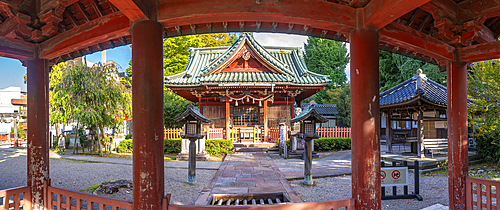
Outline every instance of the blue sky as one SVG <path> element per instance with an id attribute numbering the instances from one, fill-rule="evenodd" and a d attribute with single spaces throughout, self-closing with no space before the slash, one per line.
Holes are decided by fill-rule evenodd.
<path id="1" fill-rule="evenodd" d="M 26 73 L 26 68 L 22 66 L 21 62 L 18 60 L 0 57 L 0 90 L 12 86 L 16 86 L 21 87 L 22 90 L 26 90 L 26 86 L 24 83 L 24 76 Z M 255 38 L 262 46 L 276 46 L 299 47 L 303 47 L 305 42 L 307 42 L 307 36 L 282 34 L 260 33 L 254 33 Z M 107 50 L 107 60 L 113 60 L 121 67 L 120 72 L 124 71 L 128 67 L 131 56 L 131 49 L 128 45 L 126 46 L 118 47 L 113 49 Z M 87 56 L 87 60 L 96 63 L 101 61 L 101 51 Z M 349 79 L 349 64 L 346 70 Z"/>

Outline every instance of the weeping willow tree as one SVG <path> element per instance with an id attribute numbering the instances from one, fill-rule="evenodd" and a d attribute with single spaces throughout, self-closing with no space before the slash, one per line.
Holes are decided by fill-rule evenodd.
<path id="1" fill-rule="evenodd" d="M 59 109 L 61 113 L 54 114 L 54 116 L 65 116 L 59 118 L 66 122 L 73 121 L 77 123 L 77 132 L 81 125 L 91 129 L 97 136 L 97 141 L 93 142 L 94 146 L 94 151 L 98 152 L 102 155 L 102 143 L 104 140 L 104 127 L 114 127 L 121 122 L 112 115 L 123 114 L 130 114 L 131 108 L 131 95 L 124 85 L 125 81 L 120 79 L 115 65 L 103 65 L 99 64 L 89 67 L 85 64 L 81 63 L 67 66 L 62 69 L 60 73 L 60 83 L 55 83 L 52 88 L 54 97 L 53 96 L 54 105 L 60 105 Z M 75 138 L 75 142 L 78 136 Z"/>

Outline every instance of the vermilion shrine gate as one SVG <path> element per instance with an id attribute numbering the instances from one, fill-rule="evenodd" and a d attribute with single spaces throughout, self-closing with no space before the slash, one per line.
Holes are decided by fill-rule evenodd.
<path id="1" fill-rule="evenodd" d="M 179 95 L 193 102 L 198 102 L 202 114 L 213 121 L 209 124 L 203 124 L 210 133 L 210 128 L 224 128 L 226 132 L 225 139 L 237 140 L 243 142 L 254 142 L 258 140 L 269 140 L 269 127 L 277 128 L 279 123 L 289 123 L 290 119 L 294 117 L 294 105 L 295 101 L 299 102 L 323 89 L 331 80 L 326 76 L 317 74 L 307 71 L 305 64 L 299 56 L 299 48 L 263 47 L 253 39 L 252 35 L 243 33 L 232 46 L 211 48 L 193 49 L 185 71 L 167 78 L 165 82 L 166 86 Z"/>
<path id="2" fill-rule="evenodd" d="M 451 209 L 471 209 L 473 205 L 481 206 L 482 202 L 473 202 L 473 193 L 484 195 L 471 187 L 472 182 L 498 186 L 497 182 L 468 178 L 467 139 L 467 102 L 466 73 L 467 63 L 500 57 L 500 0 L 415 0 L 411 1 L 391 0 L 241 0 L 237 1 L 173 0 L 2 0 L 0 4 L 0 56 L 21 60 L 28 70 L 28 119 L 30 126 L 28 130 L 28 187 L 1 192 L 14 194 L 25 191 L 25 202 L 36 209 L 52 208 L 54 191 L 59 197 L 62 193 L 74 198 L 91 199 L 88 195 L 70 192 L 49 186 L 48 150 L 48 73 L 50 65 L 55 63 L 98 51 L 132 43 L 133 79 L 134 152 L 133 167 L 134 196 L 133 209 L 166 209 L 168 203 L 164 202 L 163 142 L 156 139 L 163 133 L 163 114 L 162 38 L 176 36 L 204 33 L 253 31 L 300 34 L 350 42 L 352 111 L 352 199 L 315 203 L 294 204 L 264 208 L 283 209 L 301 208 L 316 209 L 332 208 L 336 204 L 353 202 L 356 209 L 380 209 L 380 131 L 378 49 L 390 51 L 440 65 L 447 72 L 449 159 L 449 196 Z M 193 207 L 181 207 L 170 205 L 171 209 L 188 209 Z M 491 207 L 491 191 L 487 190 L 489 203 Z M 63 205 L 58 198 L 58 210 Z M 110 201 L 107 205 L 114 205 L 118 202 Z"/>

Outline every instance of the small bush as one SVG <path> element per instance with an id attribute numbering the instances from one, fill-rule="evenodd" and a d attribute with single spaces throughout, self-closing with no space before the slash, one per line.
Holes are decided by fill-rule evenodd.
<path id="1" fill-rule="evenodd" d="M 66 137 L 65 138 L 65 148 L 69 148 L 69 147 L 71 140 L 69 137 L 70 136 Z"/>
<path id="2" fill-rule="evenodd" d="M 125 137 L 125 139 L 132 139 L 133 135 L 132 137 L 132 134 L 127 134 Z"/>
<path id="3" fill-rule="evenodd" d="M 133 147 L 133 140 L 131 139 L 125 139 L 120 142 L 118 146 L 119 152 L 126 153 L 132 153 Z"/>
<path id="4" fill-rule="evenodd" d="M 176 153 L 180 153 L 181 151 L 181 139 L 165 139 L 164 142 L 164 152 L 165 154 Z"/>
<path id="5" fill-rule="evenodd" d="M 54 137 L 52 144 L 52 148 L 58 148 L 58 145 L 60 137 L 56 137 L 55 139 Z"/>
<path id="6" fill-rule="evenodd" d="M 314 140 L 314 147 L 315 151 L 322 151 L 341 150 L 347 150 L 351 149 L 351 139 L 349 138 L 321 138 Z"/>
<path id="7" fill-rule="evenodd" d="M 488 161 L 493 161 L 497 162 L 500 158 L 500 131 L 492 130 L 488 131 L 483 132 L 470 135 L 471 137 L 475 137 L 476 143 L 476 150 L 479 155 L 483 158 Z"/>
<path id="8" fill-rule="evenodd" d="M 231 153 L 233 148 L 233 144 L 231 140 L 206 140 L 205 143 L 205 148 L 206 152 L 213 155 L 218 154 L 227 154 Z"/>

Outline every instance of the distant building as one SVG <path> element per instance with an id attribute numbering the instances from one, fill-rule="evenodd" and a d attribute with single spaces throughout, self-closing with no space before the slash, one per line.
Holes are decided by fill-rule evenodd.
<path id="1" fill-rule="evenodd" d="M 307 110 L 311 104 L 314 104 L 315 109 L 317 113 L 321 115 L 328 120 L 327 122 L 323 123 L 320 124 L 320 127 L 337 127 L 337 116 L 338 112 L 335 104 L 320 104 L 312 103 L 315 101 L 311 101 L 311 103 L 302 105 L 302 110 Z M 342 125 L 338 125 L 341 126 L 342 128 Z"/>
<path id="2" fill-rule="evenodd" d="M 26 91 L 22 91 L 20 87 L 9 87 L 4 89 L 0 89 L 0 113 L 19 113 L 23 112 L 26 113 L 27 109 L 27 95 Z M 7 120 L 10 122 L 4 122 L 0 121 L 0 140 L 5 140 L 9 138 L 8 135 L 10 133 L 11 129 L 14 125 L 13 121 Z M 26 114 L 23 114 L 18 121 L 22 125 L 24 130 L 27 130 L 26 118 Z"/>

